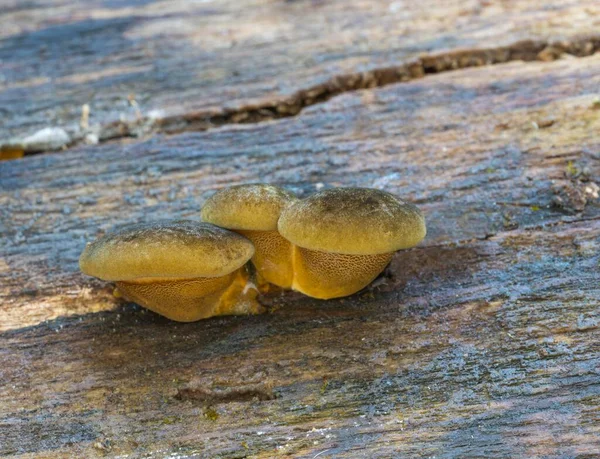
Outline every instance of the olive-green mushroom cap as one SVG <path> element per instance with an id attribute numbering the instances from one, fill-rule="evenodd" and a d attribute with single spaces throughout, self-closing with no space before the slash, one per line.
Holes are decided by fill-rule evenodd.
<path id="1" fill-rule="evenodd" d="M 322 191 L 297 202 L 283 210 L 279 220 L 278 229 L 281 235 L 297 246 L 313 250 L 355 255 L 372 255 L 392 252 L 414 246 L 425 237 L 426 229 L 424 218 L 417 207 L 404 201 L 390 193 L 374 189 L 360 188 L 336 188 Z"/>
<path id="2" fill-rule="evenodd" d="M 209 224 L 186 220 L 131 225 L 110 233 L 87 245 L 80 258 L 80 269 L 86 274 L 110 281 L 130 281 L 143 278 L 172 278 L 182 279 L 204 277 L 218 277 L 231 273 L 245 264 L 254 255 L 254 246 L 248 239 L 236 233 Z"/>
<path id="3" fill-rule="evenodd" d="M 294 194 L 282 188 L 273 185 L 263 184 L 246 184 L 226 188 L 218 191 L 207 200 L 202 210 L 201 216 L 204 221 L 229 229 L 242 230 L 272 231 L 277 229 L 277 222 L 283 209 L 297 200 Z"/>

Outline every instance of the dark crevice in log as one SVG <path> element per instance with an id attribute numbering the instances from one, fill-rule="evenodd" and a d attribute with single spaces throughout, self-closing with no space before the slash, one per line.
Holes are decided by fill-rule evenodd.
<path id="1" fill-rule="evenodd" d="M 257 385 L 252 385 L 222 389 L 212 389 L 197 387 L 191 387 L 179 389 L 175 397 L 178 400 L 189 400 L 211 404 L 259 401 L 268 401 L 276 398 L 272 388 L 266 384 L 261 384 Z"/>
<path id="2" fill-rule="evenodd" d="M 252 123 L 298 115 L 304 108 L 324 102 L 342 93 L 385 86 L 409 81 L 429 75 L 479 66 L 501 64 L 513 61 L 553 61 L 566 54 L 579 57 L 589 56 L 600 50 L 600 36 L 583 38 L 567 42 L 533 41 L 522 41 L 508 46 L 485 49 L 464 50 L 423 56 L 414 61 L 396 66 L 374 69 L 369 71 L 336 76 L 322 84 L 296 92 L 287 98 L 257 106 L 249 106 L 234 110 L 225 110 L 220 114 L 208 117 L 201 114 L 189 114 L 181 117 L 167 118 L 157 121 L 157 130 L 170 133 L 192 130 L 203 130 L 229 124 Z"/>
<path id="3" fill-rule="evenodd" d="M 422 56 L 416 60 L 395 66 L 374 69 L 367 71 L 336 76 L 319 85 L 298 91 L 291 95 L 255 105 L 249 105 L 234 109 L 223 109 L 218 113 L 196 112 L 157 119 L 144 117 L 132 122 L 114 122 L 102 127 L 98 139 L 100 143 L 131 137 L 137 137 L 158 133 L 174 134 L 192 131 L 202 131 L 233 124 L 258 123 L 297 115 L 305 108 L 325 102 L 338 95 L 359 90 L 386 86 L 392 84 L 406 82 L 434 74 L 481 66 L 503 64 L 515 61 L 531 62 L 536 61 L 548 62 L 556 60 L 565 55 L 576 57 L 584 57 L 592 55 L 600 50 L 600 35 L 583 37 L 568 41 L 528 40 L 494 48 L 461 50 Z M 21 148 L 28 154 L 44 152 L 31 150 L 25 145 L 1 145 L 0 150 Z M 85 138 L 87 132 L 81 132 L 73 135 L 68 147 L 80 144 Z"/>

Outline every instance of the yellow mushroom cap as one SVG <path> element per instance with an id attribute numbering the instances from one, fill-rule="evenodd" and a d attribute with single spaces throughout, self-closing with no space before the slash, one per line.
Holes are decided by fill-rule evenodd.
<path id="1" fill-rule="evenodd" d="M 186 220 L 131 225 L 117 231 L 110 233 L 87 245 L 80 258 L 80 269 L 86 274 L 109 281 L 128 281 L 144 278 L 171 278 L 182 279 L 204 277 L 219 277 L 231 273 L 245 264 L 254 255 L 254 246 L 248 239 L 236 233 L 209 224 Z"/>
<path id="2" fill-rule="evenodd" d="M 355 255 L 371 255 L 387 253 L 414 246 L 426 236 L 425 219 L 417 207 L 400 199 L 392 194 L 380 190 L 363 188 L 337 188 L 323 191 L 296 202 L 283 210 L 279 220 L 278 229 L 281 235 L 297 246 L 318 251 Z"/>
<path id="3" fill-rule="evenodd" d="M 282 210 L 297 199 L 294 194 L 282 188 L 273 185 L 263 184 L 246 184 L 226 188 L 218 191 L 206 201 L 201 214 L 204 221 L 229 229 L 242 230 L 272 231 L 277 229 L 277 222 Z"/>

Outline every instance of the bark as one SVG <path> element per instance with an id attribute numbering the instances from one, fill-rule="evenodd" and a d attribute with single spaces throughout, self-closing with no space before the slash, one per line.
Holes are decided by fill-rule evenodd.
<path id="1" fill-rule="evenodd" d="M 110 142 L 0 163 L 0 444 L 0 455 L 29 457 L 162 456 L 242 458 L 299 457 L 595 457 L 600 449 L 599 248 L 600 112 L 597 99 L 600 80 L 600 54 L 549 61 L 515 62 L 426 75 L 422 78 L 363 90 L 350 90 L 284 118 L 122 142 Z M 211 191 L 231 184 L 255 181 L 276 182 L 304 196 L 328 186 L 365 186 L 385 189 L 416 203 L 426 214 L 429 235 L 417 248 L 397 253 L 382 277 L 366 290 L 345 299 L 317 301 L 292 292 L 272 292 L 261 299 L 270 311 L 264 315 L 216 318 L 189 324 L 175 323 L 113 297 L 111 285 L 80 275 L 76 261 L 86 242 L 117 225 L 166 218 L 199 218 L 199 209 Z M 343 7 L 301 2 L 275 5 L 273 9 L 298 8 L 346 11 Z M 519 11 L 527 22 L 536 11 Z M 138 13 L 154 4 L 140 2 Z M 355 56 L 344 48 L 344 60 Z"/>
<path id="2" fill-rule="evenodd" d="M 513 2 L 441 2 L 433 0 L 388 3 L 356 0 L 350 2 L 294 1 L 267 2 L 255 1 L 190 2 L 181 0 L 120 2 L 119 8 L 105 0 L 58 3 L 52 0 L 32 4 L 13 1 L 0 12 L 0 115 L 0 155 L 15 156 L 15 150 L 27 152 L 58 150 L 77 144 L 143 136 L 150 133 L 206 129 L 228 123 L 249 122 L 296 114 L 305 107 L 341 92 L 415 78 L 424 72 L 522 59 L 554 60 L 562 54 L 589 55 L 599 48 L 597 20 L 600 10 L 597 0 L 547 1 L 542 7 L 537 0 Z"/>

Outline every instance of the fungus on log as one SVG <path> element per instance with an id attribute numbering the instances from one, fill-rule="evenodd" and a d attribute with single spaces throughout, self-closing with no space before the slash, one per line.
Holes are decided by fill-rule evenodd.
<path id="1" fill-rule="evenodd" d="M 256 313 L 262 309 L 256 302 L 253 294 L 248 294 L 247 284 L 248 276 L 245 265 L 254 253 L 254 247 L 249 240 L 237 234 L 207 223 L 200 223 L 188 220 L 160 221 L 152 224 L 135 224 L 112 232 L 86 245 L 79 262 L 82 272 L 104 280 L 115 281 L 118 291 L 128 299 L 173 320 L 187 322 L 220 315 Z"/>
<path id="2" fill-rule="evenodd" d="M 180 20 L 160 8 L 188 8 L 188 2 L 136 2 L 136 17 L 126 7 L 110 18 L 96 3 L 73 15 L 74 2 L 59 8 L 2 9 L 0 53 L 4 62 L 1 101 L 3 129 L 16 136 L 54 124 L 79 122 L 80 105 L 95 93 L 89 120 L 105 126 L 104 143 L 0 164 L 0 455 L 53 458 L 106 456 L 319 457 L 595 457 L 600 449 L 600 426 L 598 422 L 600 207 L 598 203 L 600 110 L 597 103 L 600 72 L 597 39 L 574 39 L 576 33 L 597 33 L 598 2 L 526 1 L 515 3 L 483 2 L 470 9 L 449 1 L 437 9 L 429 2 L 283 2 L 254 10 L 238 2 L 222 3 L 266 20 L 293 9 L 288 30 L 261 28 L 263 46 L 231 46 L 227 55 L 194 49 L 203 29 L 167 29 L 190 38 L 179 42 L 144 38 L 144 34 L 163 36 L 165 22 Z M 285 186 L 302 198 L 329 186 L 375 187 L 407 198 L 427 215 L 428 237 L 416 248 L 395 254 L 380 280 L 360 294 L 321 302 L 292 292 L 267 292 L 268 315 L 219 317 L 192 323 L 176 323 L 114 298 L 104 282 L 81 275 L 77 260 L 86 243 L 116 225 L 196 217 L 209 194 L 228 185 L 260 181 Z M 188 130 L 177 135 L 108 142 L 110 120 L 118 119 L 122 108 L 133 111 L 138 106 L 181 113 L 170 126 Z M 263 123 L 227 126 L 232 119 L 271 119 L 284 94 L 304 108 L 300 115 Z M 333 35 L 320 38 L 332 8 L 347 21 Z M 13 53 L 23 40 L 51 43 L 44 52 Z M 230 10 L 219 17 L 233 25 L 238 41 L 250 32 Z M 405 73 L 414 53 L 428 52 L 416 65 L 418 80 Z M 41 56 L 47 56 L 40 69 L 53 72 L 46 83 L 34 78 Z M 114 128 L 118 137 L 132 135 L 136 124 L 127 122 Z M 260 74 L 249 72 L 245 62 L 265 62 Z M 109 52 L 98 57 L 98 37 L 106 37 Z M 236 104 L 247 96 L 264 98 L 255 106 Z M 296 93 L 295 89 L 322 87 L 323 93 Z M 439 48 L 450 43 L 466 48 L 459 52 Z M 379 8 L 374 16 L 362 13 L 360 6 Z M 213 105 L 218 115 L 207 120 L 205 108 Z M 124 93 L 133 87 L 137 97 L 130 102 Z M 72 59 L 63 59 L 65 49 L 76 49 Z M 181 79 L 164 78 L 175 67 Z M 93 26 L 89 36 L 71 32 Z M 381 48 L 372 53 L 363 37 Z M 47 37 L 64 40 L 56 48 Z M 196 133 L 207 124 L 220 127 Z"/>
<path id="3" fill-rule="evenodd" d="M 202 220 L 219 226 L 236 231 L 245 236 L 253 242 L 256 250 L 252 260 L 261 281 L 274 284 L 279 287 L 288 289 L 292 287 L 293 275 L 293 269 L 291 261 L 292 245 L 277 232 L 277 224 L 282 210 L 297 199 L 293 194 L 282 188 L 266 184 L 245 184 L 219 190 L 206 201 L 202 209 Z"/>
<path id="4" fill-rule="evenodd" d="M 320 192 L 294 203 L 283 210 L 278 223 L 278 232 L 292 244 L 290 254 L 293 271 L 293 289 L 316 298 L 326 299 L 347 296 L 357 292 L 373 281 L 389 263 L 397 250 L 411 248 L 421 241 L 426 233 L 425 221 L 420 211 L 413 205 L 403 201 L 390 193 L 375 189 L 361 188 L 336 188 Z"/>

